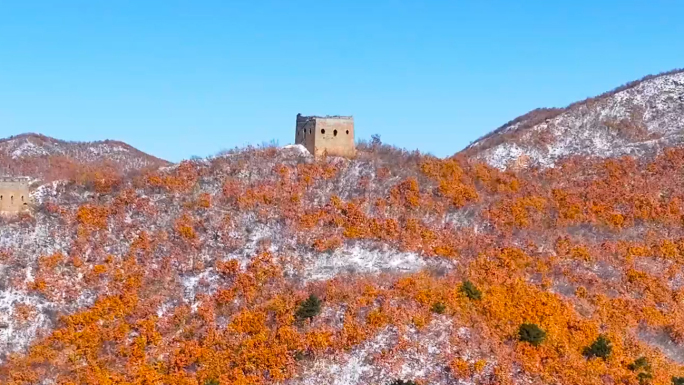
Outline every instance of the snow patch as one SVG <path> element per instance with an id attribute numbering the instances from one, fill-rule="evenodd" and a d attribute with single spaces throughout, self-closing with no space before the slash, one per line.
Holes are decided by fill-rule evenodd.
<path id="1" fill-rule="evenodd" d="M 283 151 L 284 150 L 290 151 L 298 155 L 307 156 L 311 156 L 310 152 L 306 148 L 306 147 L 300 144 L 295 144 L 293 145 L 287 145 L 282 147 Z"/>
<path id="2" fill-rule="evenodd" d="M 346 246 L 331 253 L 317 253 L 308 255 L 305 262 L 306 266 L 304 274 L 306 280 L 326 280 L 341 274 L 352 273 L 377 273 L 390 271 L 397 272 L 411 272 L 419 270 L 427 265 L 426 261 L 416 253 L 408 252 L 401 252 L 387 248 L 373 250 L 364 247 L 359 243 L 352 246 Z"/>
<path id="3" fill-rule="evenodd" d="M 42 147 L 35 144 L 28 140 L 17 146 L 11 154 L 12 159 L 23 158 L 23 157 L 42 156 L 48 155 L 50 154 L 47 150 Z"/>
<path id="4" fill-rule="evenodd" d="M 675 73 L 654 78 L 609 96 L 575 106 L 555 117 L 529 128 L 521 129 L 524 121 L 515 124 L 472 144 L 467 148 L 476 150 L 485 147 L 488 142 L 501 139 L 501 135 L 510 134 L 515 142 L 509 140 L 478 152 L 475 158 L 482 160 L 499 169 L 505 169 L 522 157 L 526 156 L 524 166 L 554 167 L 557 162 L 563 158 L 574 155 L 604 158 L 627 155 L 640 156 L 657 153 L 661 148 L 684 144 L 684 73 Z M 616 126 L 608 127 L 607 123 L 617 124 L 621 122 L 630 122 L 642 128 L 643 132 L 639 133 L 629 132 Z"/>
<path id="5" fill-rule="evenodd" d="M 49 322 L 46 315 L 50 306 L 37 298 L 29 295 L 23 292 L 12 289 L 0 291 L 0 352 L 11 352 L 25 349 L 37 336 L 40 329 L 48 326 Z M 16 312 L 16 305 L 26 305 L 32 308 L 33 312 L 31 318 L 22 323 L 18 320 Z"/>
<path id="6" fill-rule="evenodd" d="M 41 204 L 45 202 L 49 198 L 56 198 L 59 194 L 59 187 L 65 185 L 66 181 L 57 180 L 46 184 L 41 185 L 31 192 L 30 195 L 32 201 L 37 204 Z"/>
<path id="7" fill-rule="evenodd" d="M 389 383 L 396 379 L 411 380 L 422 380 L 426 383 L 440 385 L 453 384 L 455 380 L 444 371 L 445 364 L 452 358 L 453 353 L 450 348 L 449 338 L 451 334 L 452 320 L 445 317 L 436 319 L 423 329 L 419 330 L 411 328 L 403 334 L 394 327 L 388 327 L 373 338 L 347 353 L 342 353 L 332 358 L 317 359 L 305 367 L 299 378 L 286 382 L 289 385 L 307 385 L 330 384 L 342 385 L 383 384 Z M 376 359 L 379 353 L 394 347 L 401 340 L 407 342 L 408 348 L 393 352 L 380 361 Z"/>

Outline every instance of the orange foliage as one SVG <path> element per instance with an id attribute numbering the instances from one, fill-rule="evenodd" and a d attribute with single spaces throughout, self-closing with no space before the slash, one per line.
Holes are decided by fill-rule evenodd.
<path id="1" fill-rule="evenodd" d="M 192 218 L 186 214 L 182 215 L 176 222 L 175 229 L 178 234 L 185 239 L 190 240 L 194 240 L 197 236 L 193 224 Z"/>
<path id="2" fill-rule="evenodd" d="M 89 205 L 79 207 L 77 214 L 77 219 L 80 224 L 96 229 L 102 230 L 107 228 L 107 220 L 110 212 L 108 208 Z"/>
<path id="3" fill-rule="evenodd" d="M 680 170 L 684 167 L 684 150 L 672 150 L 643 166 L 628 160 L 595 161 L 579 166 L 569 162 L 554 169 L 505 172 L 456 158 L 440 159 L 424 156 L 402 159 L 399 168 L 383 162 L 348 189 L 335 190 L 345 165 L 328 163 L 279 164 L 260 171 L 268 176 L 238 178 L 246 166 L 235 160 L 214 187 L 222 186 L 222 197 L 196 191 L 205 167 L 188 161 L 173 169 L 145 174 L 143 189 L 170 192 L 183 208 L 170 233 L 146 227 L 128 228 L 121 218 L 125 206 L 148 207 L 132 190 L 107 199 L 120 186 L 113 181 L 92 187 L 105 195 L 102 200 L 76 208 L 52 208 L 66 223 L 77 224 L 77 238 L 68 255 L 57 253 L 36 259 L 34 280 L 25 287 L 45 297 L 67 293 L 64 282 L 75 282 L 98 295 L 93 304 L 63 317 L 45 338 L 36 339 L 27 352 L 10 356 L 0 369 L 0 382 L 13 385 L 30 384 L 51 376 L 60 384 L 202 384 L 210 379 L 229 384 L 267 384 L 285 382 L 298 374 L 301 356 L 337 358 L 340 352 L 370 341 L 386 330 L 397 331 L 399 342 L 379 360 L 389 360 L 409 350 L 404 333 L 429 332 L 434 325 L 445 325 L 452 352 L 469 352 L 468 360 L 446 355 L 436 358 L 451 369 L 451 378 L 485 378 L 497 383 L 516 383 L 514 367 L 538 382 L 576 384 L 639 383 L 627 366 L 641 355 L 650 359 L 655 383 L 666 383 L 683 368 L 645 340 L 640 333 L 666 331 L 675 342 L 684 341 L 684 291 L 673 284 L 684 271 Z M 359 275 L 306 284 L 289 278 L 299 262 L 292 254 L 310 247 L 319 252 L 335 250 L 356 242 L 411 252 L 449 268 L 371 277 Z M 243 240 L 239 225 L 244 222 L 274 225 L 295 247 L 271 253 L 267 242 L 245 267 L 228 257 L 235 247 L 206 256 L 207 249 Z M 97 231 L 120 225 L 131 248 L 120 255 L 110 255 Z M 325 311 L 310 321 L 297 322 L 296 307 L 310 293 L 322 294 Z M 605 360 L 587 360 L 582 351 L 603 333 L 613 342 L 613 353 Z M 546 332 L 546 339 L 539 347 L 517 341 L 517 330 L 522 323 L 535 323 Z M 184 298 L 183 275 L 213 266 L 216 273 L 198 280 L 193 298 Z M 20 303 L 12 311 L 20 322 L 31 319 L 36 309 Z M 467 279 L 482 291 L 481 299 L 470 298 L 460 289 Z M 430 307 L 439 301 L 449 312 L 435 315 Z M 273 150 L 254 153 L 255 159 L 274 157 Z M 12 261 L 12 253 L 1 253 L 3 261 Z M 461 339 L 461 328 L 467 329 L 470 337 Z"/>

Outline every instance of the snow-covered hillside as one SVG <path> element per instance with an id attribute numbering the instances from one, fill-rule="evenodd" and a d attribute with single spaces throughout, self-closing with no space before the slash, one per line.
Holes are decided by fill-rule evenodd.
<path id="1" fill-rule="evenodd" d="M 172 174 L 191 177 L 197 185 L 195 190 L 174 194 L 163 188 L 123 191 L 134 196 L 134 201 L 117 209 L 107 209 L 108 214 L 117 218 L 100 231 L 101 237 L 80 240 L 75 227 L 79 222 L 79 208 L 116 205 L 109 195 L 101 195 L 67 181 L 52 181 L 36 187 L 31 193 L 36 209 L 29 221 L 0 217 L 0 254 L 11 255 L 11 262 L 0 263 L 0 277 L 9 285 L 0 291 L 0 341 L 0 364 L 3 354 L 20 351 L 41 335 L 40 331 L 49 330 L 57 325 L 56 314 L 70 314 L 80 308 L 90 306 L 99 295 L 105 294 L 105 288 L 92 285 L 85 274 L 63 275 L 60 282 L 47 279 L 49 295 L 37 293 L 32 287 L 41 258 L 74 255 L 81 246 L 85 248 L 77 252 L 86 260 L 99 261 L 110 255 L 124 255 L 131 246 L 131 240 L 142 232 L 157 236 L 172 231 L 191 203 L 202 197 L 213 197 L 216 201 L 201 211 L 203 226 L 191 250 L 177 249 L 180 238 L 174 236 L 155 252 L 154 260 L 159 261 L 169 254 L 191 253 L 196 262 L 205 265 L 204 269 L 183 272 L 167 289 L 177 291 L 178 295 L 190 304 L 197 304 L 196 296 L 214 294 L 224 283 L 213 264 L 220 259 L 237 260 L 243 268 L 259 253 L 265 250 L 276 255 L 293 254 L 283 265 L 287 276 L 302 283 L 329 280 L 339 275 L 415 272 L 428 266 L 449 266 L 449 263 L 428 260 L 417 252 L 398 250 L 395 246 L 362 241 L 346 244 L 329 251 L 321 252 L 301 245 L 310 243 L 315 234 L 292 234 L 293 229 L 271 215 L 263 219 L 253 210 L 236 210 L 218 202 L 227 178 L 238 183 L 266 187 L 279 176 L 273 172 L 279 167 L 307 167 L 320 171 L 310 154 L 302 146 L 287 146 L 281 149 L 236 151 L 211 158 L 158 168 L 160 175 Z M 358 194 L 358 183 L 364 178 L 374 178 L 371 163 L 330 157 L 330 170 L 339 173 L 336 183 L 310 191 L 308 205 L 325 203 L 333 193 L 342 198 L 349 198 Z M 24 143 L 14 149 L 17 156 L 32 156 L 46 148 L 37 146 L 28 153 L 30 138 L 23 138 L 9 143 Z M 397 174 L 374 186 L 374 190 L 385 191 L 401 178 Z M 18 316 L 16 309 L 19 303 L 20 309 L 31 308 L 33 317 L 30 323 Z M 157 262 L 149 262 L 148 268 L 153 269 Z M 225 221 L 229 216 L 231 222 L 227 228 Z M 159 309 L 160 314 L 164 314 L 163 305 Z M 100 145 L 86 149 L 104 148 Z M 46 147 L 55 152 L 61 149 Z"/>
<path id="2" fill-rule="evenodd" d="M 72 144 L 27 134 L 0 142 L 0 169 L 33 177 L 30 212 L 0 218 L 0 383 L 9 385 L 96 384 L 246 385 L 567 384 L 677 384 L 684 370 L 684 148 L 680 146 L 683 73 L 672 73 L 643 81 L 564 109 L 539 110 L 520 118 L 470 147 L 465 154 L 443 159 L 374 142 L 359 144 L 355 159 L 335 157 L 316 159 L 301 145 L 246 147 L 171 165 L 116 142 Z M 654 154 L 614 161 L 605 157 Z M 508 167 L 511 163 L 561 167 Z"/>
<path id="3" fill-rule="evenodd" d="M 470 145 L 463 153 L 499 168 L 514 166 L 532 166 L 551 167 L 561 159 L 577 155 L 606 158 L 625 155 L 648 156 L 658 153 L 662 148 L 684 143 L 684 72 L 674 71 L 662 75 L 646 78 L 595 98 L 576 103 L 564 109 L 536 110 L 511 122 Z"/>
<path id="4" fill-rule="evenodd" d="M 47 182 L 32 190 L 32 214 L 0 219 L 0 382 L 15 385 L 66 383 L 237 384 L 401 384 L 401 380 L 437 385 L 512 383 L 600 383 L 601 379 L 637 381 L 627 364 L 646 356 L 656 383 L 665 383 L 682 370 L 684 274 L 684 176 L 684 149 L 673 149 L 650 164 L 635 160 L 614 165 L 591 160 L 563 172 L 507 172 L 461 159 L 439 159 L 382 145 L 361 146 L 357 159 L 330 158 L 318 161 L 298 146 L 237 149 L 214 157 L 126 175 L 106 175 L 97 183 L 62 180 Z M 589 358 L 582 352 L 603 332 L 616 347 L 607 361 Z M 546 331 L 548 340 L 536 347 L 520 339 L 518 328 L 531 322 Z M 312 294 L 321 299 L 319 313 L 304 322 L 295 317 Z"/>
<path id="5" fill-rule="evenodd" d="M 0 175 L 9 175 L 16 176 L 27 175 L 37 178 L 44 178 L 53 179 L 59 169 L 92 166 L 101 167 L 105 164 L 116 171 L 125 173 L 130 171 L 163 166 L 170 163 L 153 156 L 144 153 L 122 142 L 108 140 L 96 142 L 68 142 L 36 134 L 23 134 L 0 140 Z"/>

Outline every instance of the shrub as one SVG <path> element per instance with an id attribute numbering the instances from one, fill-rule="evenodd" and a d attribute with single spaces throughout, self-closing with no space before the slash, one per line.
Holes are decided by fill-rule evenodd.
<path id="1" fill-rule="evenodd" d="M 684 377 L 672 377 L 672 385 L 684 385 Z"/>
<path id="2" fill-rule="evenodd" d="M 218 380 L 214 379 L 210 379 L 205 381 L 204 385 L 220 385 L 220 382 Z"/>
<path id="3" fill-rule="evenodd" d="M 300 306 L 296 312 L 296 319 L 303 320 L 312 318 L 319 314 L 321 310 L 321 301 L 318 297 L 313 294 L 311 294 Z"/>
<path id="4" fill-rule="evenodd" d="M 653 375 L 651 373 L 647 372 L 641 372 L 643 373 L 639 373 L 637 377 L 640 385 L 645 385 L 649 384 L 652 379 L 653 379 Z"/>
<path id="5" fill-rule="evenodd" d="M 628 365 L 628 369 L 632 371 L 637 371 L 643 369 L 647 371 L 650 371 L 651 367 L 646 358 L 647 357 L 640 357 L 634 361 L 634 363 Z"/>
<path id="6" fill-rule="evenodd" d="M 474 300 L 480 300 L 482 297 L 482 293 L 472 282 L 468 281 L 464 281 L 461 287 L 461 290 L 469 299 Z"/>
<path id="7" fill-rule="evenodd" d="M 585 348 L 583 352 L 584 356 L 590 359 L 591 358 L 597 357 L 605 359 L 611 354 L 612 348 L 610 341 L 604 336 L 600 335 L 591 345 Z"/>
<path id="8" fill-rule="evenodd" d="M 535 346 L 539 345 L 545 340 L 546 336 L 545 331 L 540 328 L 535 324 L 522 324 L 519 329 L 518 334 L 521 341 L 527 342 Z"/>
<path id="9" fill-rule="evenodd" d="M 417 385 L 417 383 L 413 381 L 406 381 L 400 380 L 396 380 L 389 384 L 392 385 Z M 679 385 L 678 383 L 677 385 Z"/>
<path id="10" fill-rule="evenodd" d="M 296 361 L 300 361 L 304 360 L 307 356 L 307 353 L 303 351 L 299 350 L 297 350 L 294 354 L 294 356 L 293 356 Z"/>
<path id="11" fill-rule="evenodd" d="M 640 357 L 633 362 L 633 363 L 628 365 L 628 369 L 632 371 L 640 371 L 637 376 L 640 385 L 645 385 L 650 383 L 654 376 L 651 373 L 651 367 L 646 358 L 644 357 Z"/>
<path id="12" fill-rule="evenodd" d="M 375 148 L 380 146 L 382 143 L 381 138 L 379 134 L 375 134 L 371 136 L 371 147 Z"/>
<path id="13" fill-rule="evenodd" d="M 443 303 L 441 302 L 437 302 L 432 305 L 431 310 L 432 311 L 435 313 L 440 314 L 444 314 L 446 310 L 446 305 Z"/>

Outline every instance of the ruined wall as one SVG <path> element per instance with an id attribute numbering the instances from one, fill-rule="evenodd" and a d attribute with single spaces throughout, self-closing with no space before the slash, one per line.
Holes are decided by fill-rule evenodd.
<path id="1" fill-rule="evenodd" d="M 20 212 L 28 209 L 28 205 L 30 202 L 28 180 L 21 178 L 0 178 L 0 214 L 11 214 Z"/>
<path id="2" fill-rule="evenodd" d="M 301 116 L 299 113 L 297 116 L 297 123 L 295 136 L 295 144 L 300 144 L 306 147 L 312 155 L 315 153 L 315 126 L 316 124 L 315 117 L 311 117 Z"/>
<path id="3" fill-rule="evenodd" d="M 354 157 L 356 153 L 354 138 L 354 122 L 352 117 L 338 116 L 330 116 L 322 117 L 314 116 L 306 117 L 298 114 L 297 119 L 297 130 L 295 143 L 304 145 L 311 153 L 318 157 L 325 154 L 332 156 Z"/>
<path id="4" fill-rule="evenodd" d="M 349 117 L 334 117 L 326 118 L 316 118 L 315 155 L 318 156 L 323 155 L 324 152 L 332 156 L 355 157 L 354 126 L 353 118 Z"/>

